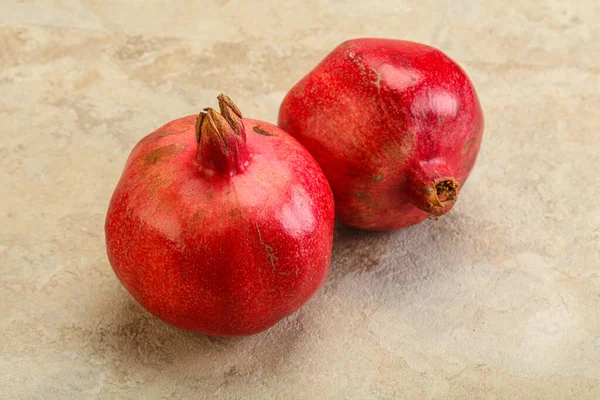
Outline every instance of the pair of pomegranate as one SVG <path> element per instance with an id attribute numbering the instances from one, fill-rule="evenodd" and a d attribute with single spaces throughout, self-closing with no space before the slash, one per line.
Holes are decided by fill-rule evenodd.
<path id="1" fill-rule="evenodd" d="M 266 329 L 307 302 L 325 280 L 330 263 L 335 217 L 343 224 L 369 230 L 390 231 L 421 222 L 428 217 L 446 214 L 452 207 L 475 162 L 483 134 L 483 115 L 474 87 L 462 69 L 439 50 L 420 44 L 398 40 L 362 39 L 343 42 L 287 94 L 280 108 L 278 127 L 266 122 L 245 118 L 228 96 L 218 96 L 219 112 L 207 107 L 199 116 L 189 116 L 172 121 L 142 139 L 133 150 L 110 202 L 105 227 L 108 257 L 118 278 L 138 302 L 162 320 L 184 329 L 215 336 L 251 335 Z"/>

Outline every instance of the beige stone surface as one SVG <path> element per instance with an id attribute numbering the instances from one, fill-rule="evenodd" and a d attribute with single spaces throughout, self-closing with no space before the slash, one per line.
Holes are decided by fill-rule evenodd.
<path id="1" fill-rule="evenodd" d="M 588 0 L 557 1 L 400 0 L 374 1 L 311 0 L 290 2 L 217 0 L 213 1 L 24 0 L 0 3 L 0 399 L 183 399 L 194 398 L 257 399 L 600 399 L 599 173 L 600 169 L 600 2 Z M 130 149 L 142 136 L 166 122 L 214 104 L 217 93 L 227 92 L 248 116 L 276 122 L 277 108 L 286 91 L 330 50 L 345 39 L 364 36 L 393 37 L 425 42 L 440 48 L 464 66 L 477 87 L 486 115 L 486 131 L 480 159 L 454 210 L 448 216 L 394 233 L 376 234 L 337 229 L 331 272 L 325 286 L 306 306 L 268 331 L 249 338 L 215 339 L 180 331 L 157 320 L 136 304 L 115 278 L 105 255 L 103 226 L 106 207 Z"/>

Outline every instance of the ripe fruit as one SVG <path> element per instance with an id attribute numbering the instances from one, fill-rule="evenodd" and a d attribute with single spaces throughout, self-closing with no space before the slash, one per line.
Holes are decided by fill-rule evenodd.
<path id="1" fill-rule="evenodd" d="M 345 42 L 328 55 L 318 66 L 292 88 L 281 105 L 278 125 L 296 138 L 306 147 L 320 164 L 331 185 L 336 203 L 336 216 L 344 224 L 365 229 L 387 231 L 418 223 L 430 216 L 441 216 L 450 210 L 475 163 L 483 134 L 483 115 L 475 90 L 465 72 L 441 51 L 418 43 L 385 39 L 359 39 Z"/>
<path id="2" fill-rule="evenodd" d="M 212 109 L 170 122 L 142 139 L 132 151 L 110 203 L 105 226 L 108 257 L 117 276 L 134 298 L 152 313 L 167 322 L 184 329 L 216 336 L 248 335 L 264 330 L 300 307 L 315 293 L 326 277 L 330 260 L 333 236 L 334 210 L 332 193 L 318 164 L 299 143 L 277 127 L 265 122 L 245 118 L 227 96 L 219 95 L 220 114 Z"/>

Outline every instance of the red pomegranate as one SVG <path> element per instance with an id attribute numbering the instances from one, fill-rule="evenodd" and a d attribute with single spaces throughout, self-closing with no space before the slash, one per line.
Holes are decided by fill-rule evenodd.
<path id="1" fill-rule="evenodd" d="M 110 202 L 105 228 L 108 257 L 118 278 L 139 303 L 161 319 L 180 328 L 215 336 L 233 336 L 253 334 L 268 328 L 303 305 L 318 289 L 327 276 L 333 240 L 334 208 L 332 193 L 319 166 L 307 151 L 287 133 L 268 123 L 245 118 L 227 96 L 219 95 L 220 113 L 208 108 L 198 116 L 189 116 L 172 121 L 142 139 L 133 150 Z"/>
<path id="2" fill-rule="evenodd" d="M 363 229 L 389 231 L 418 223 L 430 216 L 441 216 L 450 210 L 475 163 L 482 138 L 484 122 L 481 108 L 474 87 L 463 70 L 438 49 L 412 42 L 386 39 L 359 39 L 345 42 L 334 50 L 312 71 L 292 88 L 281 105 L 278 125 L 296 138 L 306 147 L 320 164 L 331 185 L 336 203 L 336 216 L 342 223 Z"/>

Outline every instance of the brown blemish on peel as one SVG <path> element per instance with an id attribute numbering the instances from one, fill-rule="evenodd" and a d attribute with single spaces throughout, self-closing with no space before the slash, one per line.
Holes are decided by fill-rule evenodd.
<path id="1" fill-rule="evenodd" d="M 374 72 L 376 75 L 376 79 L 374 83 L 374 84 L 377 88 L 377 89 L 379 93 L 381 89 L 381 85 L 382 73 L 373 68 L 371 68 Z"/>
<path id="2" fill-rule="evenodd" d="M 264 243 L 261 232 L 259 228 L 257 223 L 255 223 L 255 227 L 257 232 L 260 244 L 264 247 L 266 256 L 267 256 L 271 265 L 273 271 L 275 271 L 275 263 L 278 259 L 278 257 L 274 255 L 273 248 L 265 243 Z"/>
<path id="3" fill-rule="evenodd" d="M 179 143 L 175 143 L 154 150 L 144 156 L 144 161 L 147 165 L 151 165 L 155 164 L 166 157 L 171 158 L 180 152 L 187 147 L 187 144 Z"/>
<path id="4" fill-rule="evenodd" d="M 184 133 L 188 131 L 188 129 L 183 129 L 185 130 L 175 131 L 162 131 L 158 132 L 155 134 L 157 138 L 165 137 L 169 136 L 176 135 Z"/>
<path id="5" fill-rule="evenodd" d="M 213 199 L 215 196 L 215 191 L 213 189 L 209 188 L 204 193 L 207 199 Z"/>
<path id="6" fill-rule="evenodd" d="M 364 207 L 371 209 L 377 209 L 379 205 L 379 204 L 374 202 L 370 195 L 364 192 L 358 192 L 354 195 L 358 200 L 359 202 L 363 204 Z"/>
<path id="7" fill-rule="evenodd" d="M 229 213 L 230 218 L 235 219 L 242 216 L 242 213 L 240 209 L 238 208 L 234 208 L 230 210 Z"/>
<path id="8" fill-rule="evenodd" d="M 385 177 L 386 176 L 382 173 L 380 173 L 372 176 L 372 181 L 375 182 L 380 182 L 384 181 Z"/>
<path id="9" fill-rule="evenodd" d="M 288 120 L 280 127 L 285 130 L 290 124 L 296 120 L 296 118 L 293 118 Z"/>
<path id="10" fill-rule="evenodd" d="M 253 127 L 253 131 L 264 136 L 278 136 L 278 135 L 271 133 L 265 130 L 259 125 Z"/>
<path id="11" fill-rule="evenodd" d="M 473 168 L 478 156 L 477 152 L 475 152 L 467 161 L 465 165 L 465 171 L 468 171 L 472 169 Z"/>
<path id="12" fill-rule="evenodd" d="M 474 137 L 470 137 L 465 144 L 462 149 L 462 153 L 463 155 L 467 153 L 475 142 L 475 138 Z"/>

